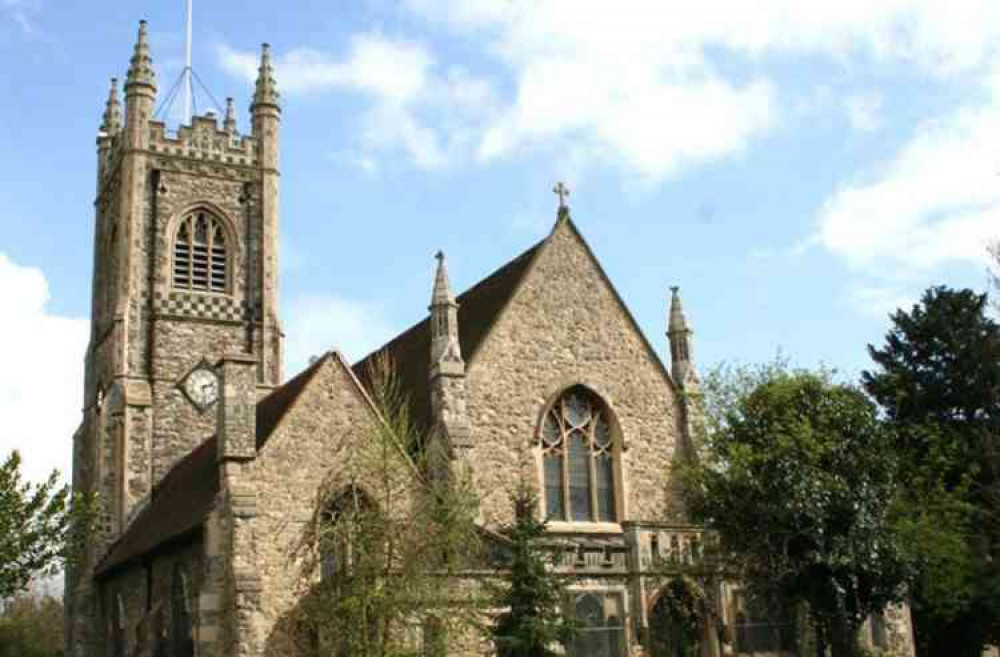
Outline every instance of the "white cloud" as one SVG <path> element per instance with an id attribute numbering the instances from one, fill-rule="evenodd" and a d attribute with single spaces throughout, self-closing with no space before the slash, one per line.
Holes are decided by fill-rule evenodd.
<path id="1" fill-rule="evenodd" d="M 874 284 L 876 285 L 859 285 L 849 291 L 848 301 L 851 306 L 858 314 L 872 318 L 884 320 L 888 315 L 899 309 L 909 309 L 919 296 L 919 291 L 915 291 L 904 286 Z"/>
<path id="2" fill-rule="evenodd" d="M 442 69 L 428 50 L 420 44 L 367 32 L 352 38 L 347 53 L 341 58 L 316 49 L 298 48 L 281 55 L 275 63 L 281 91 L 291 94 L 308 94 L 334 89 L 347 89 L 367 97 L 371 103 L 363 119 L 359 137 L 362 156 L 354 159 L 368 173 L 377 169 L 377 154 L 401 148 L 419 168 L 434 169 L 450 165 L 458 153 L 468 150 L 472 134 L 482 130 L 476 125 L 489 115 L 495 95 L 491 84 L 458 67 Z M 249 79 L 256 77 L 257 56 L 221 45 L 216 52 L 222 69 Z"/>
<path id="3" fill-rule="evenodd" d="M 18 25 L 23 34 L 30 36 L 35 35 L 37 31 L 30 14 L 38 9 L 38 2 L 35 0 L 2 0 L 0 3 L 0 8 L 13 21 Z"/>
<path id="4" fill-rule="evenodd" d="M 901 0 L 843 0 L 803 3 L 799 0 L 772 0 L 762 3 L 734 3 L 729 0 L 708 0 L 698 3 L 658 0 L 604 3 L 569 0 L 409 0 L 410 9 L 430 22 L 449 27 L 462 36 L 479 43 L 510 72 L 516 90 L 484 136 L 478 152 L 485 161 L 540 144 L 555 144 L 561 152 L 573 146 L 598 162 L 615 164 L 631 174 L 656 181 L 684 167 L 736 154 L 776 124 L 778 93 L 769 78 L 751 74 L 748 80 L 725 76 L 716 68 L 711 50 L 729 51 L 753 66 L 764 55 L 814 54 L 846 62 L 859 57 L 905 60 L 934 75 L 973 70 L 987 60 L 1000 32 L 1000 3 L 969 0 L 953 3 Z M 858 130 L 877 127 L 879 102 L 867 97 L 853 101 L 848 111 Z"/>
<path id="5" fill-rule="evenodd" d="M 381 307 L 376 304 L 356 301 L 329 294 L 307 294 L 292 299 L 283 313 L 286 320 L 286 370 L 289 375 L 293 375 L 309 364 L 309 359 L 333 349 L 341 351 L 349 362 L 359 359 L 391 338 L 394 330 Z"/>
<path id="6" fill-rule="evenodd" d="M 1000 144 L 1000 95 L 983 105 L 963 108 L 944 118 L 925 122 L 918 127 L 913 138 L 892 160 L 864 179 L 844 185 L 826 201 L 819 215 L 818 238 L 823 246 L 859 270 L 876 271 L 885 276 L 911 276 L 950 262 L 981 262 L 986 256 L 986 244 L 1000 235 L 1000 158 L 992 145 Z"/>
<path id="7" fill-rule="evenodd" d="M 427 45 L 373 34 L 355 35 L 343 57 L 301 48 L 281 57 L 281 84 L 292 93 L 347 87 L 373 100 L 359 136 L 367 158 L 397 148 L 423 169 L 473 161 L 488 162 L 542 148 L 562 165 L 569 161 L 577 173 L 593 165 L 618 167 L 628 178 L 656 182 L 683 168 L 736 155 L 782 122 L 781 100 L 796 110 L 794 96 L 784 97 L 766 71 L 774 57 L 816 56 L 843 63 L 899 62 L 941 79 L 976 76 L 996 53 L 1000 39 L 1000 3 L 989 0 L 831 0 L 806 3 L 796 0 L 734 3 L 730 0 L 636 0 L 614 3 L 571 0 L 407 0 L 410 11 L 435 28 L 445 28 L 481 57 L 466 58 L 490 73 L 488 78 L 464 70 L 447 71 Z M 881 100 L 872 94 L 830 104 L 846 113 L 856 130 L 874 130 L 880 123 Z M 222 65 L 251 77 L 255 66 L 254 57 L 222 48 Z M 719 52 L 736 58 L 746 72 L 734 74 L 719 65 Z"/>
<path id="8" fill-rule="evenodd" d="M 41 481 L 54 469 L 59 469 L 66 481 L 70 481 L 72 457 L 72 436 L 81 421 L 83 362 L 88 334 L 87 320 L 54 315 L 47 309 L 50 292 L 42 270 L 18 265 L 0 252 L 0 307 L 5 308 L 4 319 L 0 324 L 0 362 L 3 366 L 0 376 L 0 415 L 3 419 L 3 427 L 0 431 L 0 458 L 5 458 L 10 449 L 19 449 L 23 458 L 23 471 L 30 480 Z"/>
<path id="9" fill-rule="evenodd" d="M 849 96 L 844 101 L 844 109 L 849 123 L 854 130 L 860 132 L 873 132 L 882 126 L 882 114 L 883 98 L 879 93 L 869 93 Z"/>

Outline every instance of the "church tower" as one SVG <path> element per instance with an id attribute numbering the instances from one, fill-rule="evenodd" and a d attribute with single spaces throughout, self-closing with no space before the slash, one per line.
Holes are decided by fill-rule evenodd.
<path id="1" fill-rule="evenodd" d="M 96 146 L 98 153 L 91 334 L 85 362 L 84 419 L 74 441 L 74 488 L 99 493 L 102 511 L 100 531 L 108 542 L 121 533 L 163 476 L 180 459 L 214 432 L 218 375 L 214 366 L 224 354 L 245 354 L 255 360 L 259 395 L 282 382 L 282 330 L 278 312 L 278 206 L 280 105 L 269 46 L 264 45 L 251 108 L 251 134 L 240 134 L 231 100 L 220 120 L 212 113 L 194 117 L 174 133 L 154 117 L 158 87 L 145 20 L 141 23 L 124 86 L 124 114 L 117 81 L 113 80 Z"/>

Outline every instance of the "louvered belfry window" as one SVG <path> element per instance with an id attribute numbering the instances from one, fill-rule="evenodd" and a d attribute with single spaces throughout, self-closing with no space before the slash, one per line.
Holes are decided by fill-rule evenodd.
<path id="1" fill-rule="evenodd" d="M 177 231 L 174 248 L 173 275 L 173 286 L 177 289 L 225 293 L 228 289 L 227 267 L 228 263 L 225 232 L 221 221 L 206 211 L 198 210 L 189 214 L 182 219 Z"/>
<path id="2" fill-rule="evenodd" d="M 606 407 L 597 396 L 582 386 L 575 386 L 563 394 L 546 413 L 542 425 L 543 474 L 546 516 L 549 520 L 583 522 L 615 522 L 617 518 L 613 436 Z"/>

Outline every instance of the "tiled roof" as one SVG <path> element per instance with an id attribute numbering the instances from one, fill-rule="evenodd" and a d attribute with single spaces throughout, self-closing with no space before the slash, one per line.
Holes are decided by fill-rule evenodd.
<path id="1" fill-rule="evenodd" d="M 116 542 L 95 571 L 99 577 L 174 540 L 180 539 L 198 530 L 210 511 L 220 487 L 216 457 L 216 439 L 213 435 L 177 463 L 154 489 L 148 506 L 142 510 L 126 531 Z M 256 405 L 257 427 L 256 446 L 258 450 L 264 445 L 282 418 L 319 369 L 325 356 L 273 391 Z"/>
<path id="2" fill-rule="evenodd" d="M 177 463 L 153 490 L 150 503 L 139 514 L 96 568 L 95 573 L 99 577 L 171 541 L 182 538 L 199 530 L 219 490 L 218 469 L 216 465 L 216 439 L 213 435 Z"/>
<path id="3" fill-rule="evenodd" d="M 220 487 L 216 455 L 216 438 L 212 436 L 177 463 L 154 489 L 150 502 L 112 547 L 94 572 L 100 577 L 176 540 L 180 540 L 200 529 L 212 506 Z M 460 345 L 466 361 L 474 355 L 500 313 L 513 295 L 534 257 L 544 243 L 544 239 L 527 250 L 457 297 Z M 353 366 L 353 372 L 362 385 L 370 389 L 370 364 L 383 350 L 390 355 L 402 388 L 410 403 L 411 416 L 420 428 L 429 426 L 431 412 L 428 382 L 430 349 L 429 320 L 425 318 Z M 256 411 L 257 449 L 261 449 L 285 415 L 325 361 L 335 353 L 331 352 L 273 391 L 258 403 Z"/>
<path id="4" fill-rule="evenodd" d="M 418 428 L 427 428 L 431 422 L 430 391 L 428 386 L 430 351 L 429 318 L 425 318 L 352 366 L 354 373 L 366 388 L 371 389 L 371 369 L 376 358 L 384 352 L 388 355 L 401 388 L 410 403 L 410 418 Z M 513 295 L 533 259 L 545 240 L 542 240 L 457 297 L 458 308 L 459 341 L 464 359 L 468 361 L 476 352 L 498 316 Z"/>

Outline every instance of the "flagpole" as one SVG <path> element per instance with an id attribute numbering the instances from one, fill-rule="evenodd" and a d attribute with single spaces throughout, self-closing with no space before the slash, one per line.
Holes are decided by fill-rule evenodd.
<path id="1" fill-rule="evenodd" d="M 187 0 L 186 42 L 186 56 L 184 73 L 186 77 L 185 84 L 185 93 L 184 116 L 185 121 L 190 123 L 191 119 L 193 86 L 192 71 L 192 48 L 193 0 Z"/>

